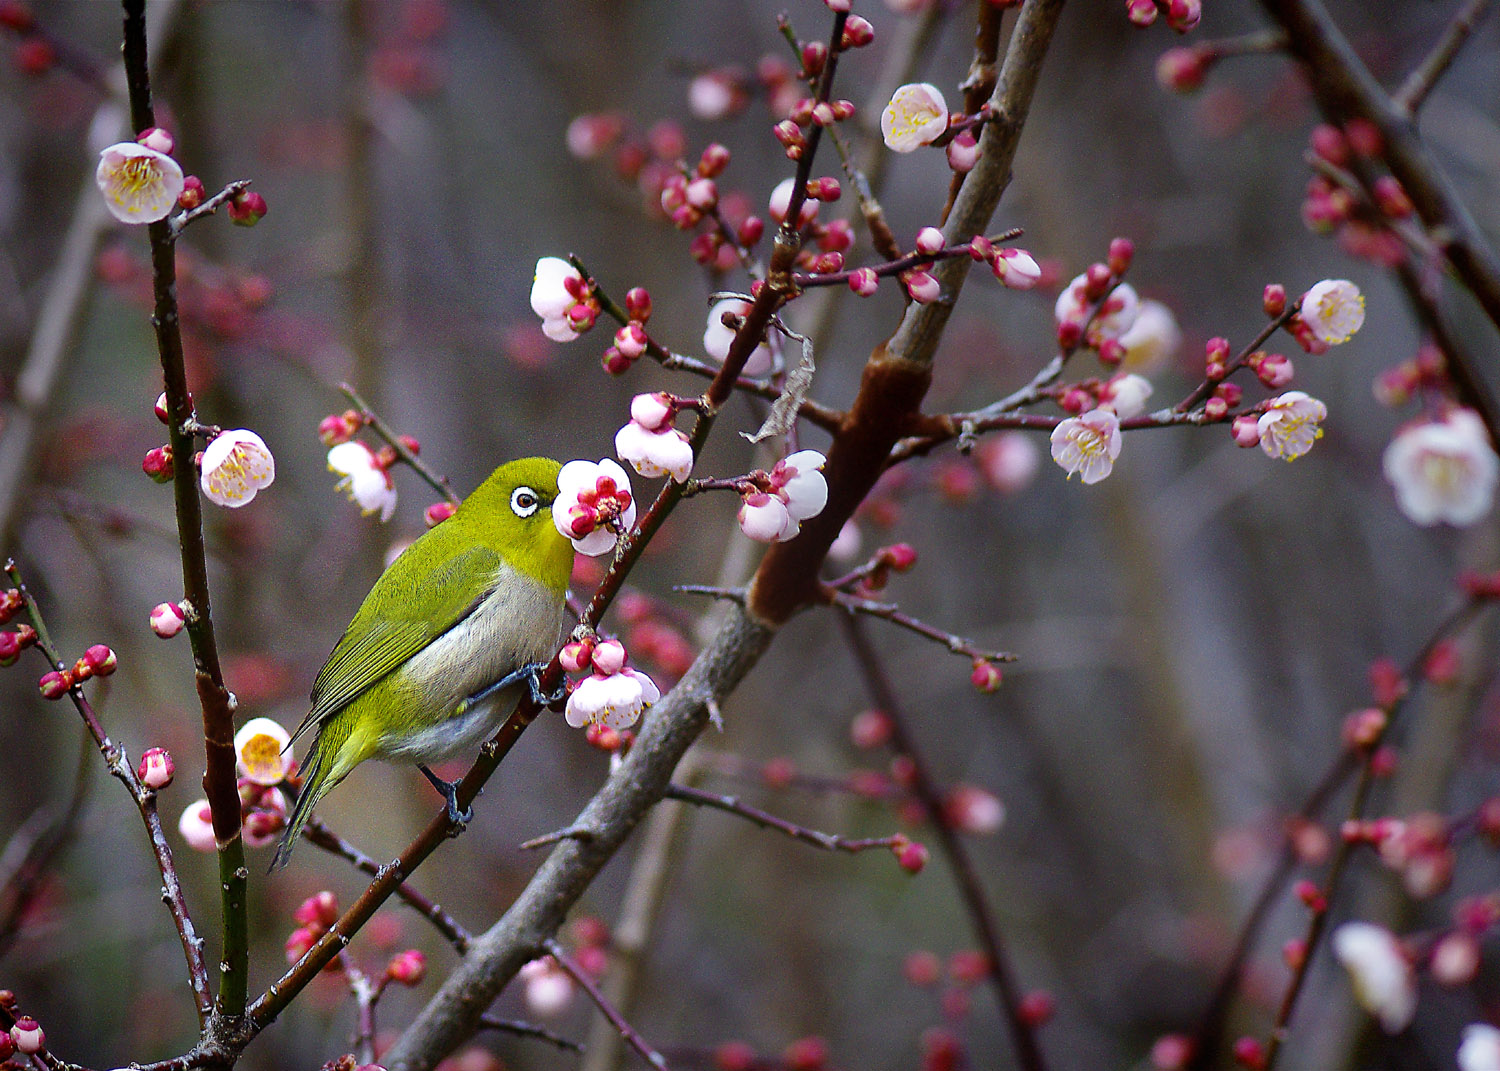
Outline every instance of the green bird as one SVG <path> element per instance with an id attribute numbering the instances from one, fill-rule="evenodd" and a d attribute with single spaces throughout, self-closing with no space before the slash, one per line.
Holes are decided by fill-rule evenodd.
<path id="1" fill-rule="evenodd" d="M 557 648 L 567 627 L 565 595 L 574 557 L 574 546 L 555 526 L 550 508 L 558 494 L 559 461 L 530 457 L 501 465 L 445 520 L 418 538 L 379 577 L 315 681 L 310 709 L 291 739 L 312 731 L 314 739 L 302 768 L 304 782 L 271 866 L 284 867 L 315 805 L 359 764 L 373 758 L 414 763 L 448 800 L 450 818 L 461 822 L 454 785 L 437 778 L 426 765 L 475 750 L 498 729 L 529 683 L 535 695 L 537 671 Z"/>

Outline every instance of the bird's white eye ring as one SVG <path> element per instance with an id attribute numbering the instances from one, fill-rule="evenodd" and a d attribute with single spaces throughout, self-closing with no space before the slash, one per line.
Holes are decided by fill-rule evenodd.
<path id="1" fill-rule="evenodd" d="M 530 487 L 522 486 L 516 488 L 511 495 L 510 504 L 513 511 L 519 518 L 528 518 L 536 512 L 540 505 L 540 496 Z"/>

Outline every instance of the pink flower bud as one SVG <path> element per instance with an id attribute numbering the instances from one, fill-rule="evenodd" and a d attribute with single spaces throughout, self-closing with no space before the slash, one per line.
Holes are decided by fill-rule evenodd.
<path id="1" fill-rule="evenodd" d="M 447 501 L 442 501 L 429 505 L 424 511 L 424 524 L 429 529 L 434 527 L 450 518 L 456 510 L 456 506 L 452 503 Z"/>
<path id="2" fill-rule="evenodd" d="M 1268 318 L 1276 319 L 1283 315 L 1286 307 L 1286 291 L 1283 284 L 1268 284 L 1263 290 L 1263 309 Z"/>
<path id="3" fill-rule="evenodd" d="M 592 665 L 595 672 L 603 676 L 610 676 L 622 672 L 627 661 L 627 656 L 624 646 L 618 640 L 610 639 L 599 643 L 592 652 Z"/>
<path id="4" fill-rule="evenodd" d="M 1208 340 L 1205 347 L 1206 361 L 1223 364 L 1229 359 L 1230 345 L 1227 339 L 1220 337 L 1215 337 Z"/>
<path id="5" fill-rule="evenodd" d="M 848 284 L 852 291 L 861 296 L 869 296 L 875 294 L 878 288 L 879 278 L 874 269 L 866 267 L 853 271 L 849 277 Z"/>
<path id="6" fill-rule="evenodd" d="M 634 363 L 615 347 L 611 346 L 605 350 L 601 357 L 601 365 L 606 372 L 611 375 L 622 375 L 630 370 Z"/>
<path id="7" fill-rule="evenodd" d="M 113 673 L 117 667 L 117 657 L 111 648 L 102 644 L 96 644 L 89 647 L 81 660 L 89 669 L 92 675 L 98 677 L 104 677 Z"/>
<path id="8" fill-rule="evenodd" d="M 649 431 L 656 431 L 672 421 L 674 411 L 669 396 L 662 391 L 634 396 L 630 408 L 632 421 Z"/>
<path id="9" fill-rule="evenodd" d="M 905 280 L 907 290 L 912 300 L 920 304 L 927 304 L 937 299 L 941 294 L 941 286 L 937 279 L 929 273 L 924 271 L 916 271 L 909 274 Z"/>
<path id="10" fill-rule="evenodd" d="M 922 843 L 901 838 L 892 846 L 899 866 L 904 870 L 912 874 L 920 873 L 924 869 L 929 857 L 928 849 Z"/>
<path id="11" fill-rule="evenodd" d="M 559 661 L 562 668 L 568 673 L 581 673 L 587 671 L 590 667 L 592 659 L 593 643 L 589 640 L 571 642 L 564 646 L 559 655 Z"/>
<path id="12" fill-rule="evenodd" d="M 1002 683 L 1003 675 L 999 666 L 985 659 L 975 659 L 972 666 L 971 683 L 976 689 L 983 693 L 991 693 L 997 690 Z"/>
<path id="13" fill-rule="evenodd" d="M 652 311 L 652 303 L 648 290 L 639 287 L 629 289 L 625 296 L 625 303 L 627 314 L 631 320 L 644 324 L 650 318 Z"/>
<path id="14" fill-rule="evenodd" d="M 45 1048 L 45 1034 L 36 1020 L 30 1017 L 21 1017 L 16 1020 L 9 1032 L 10 1039 L 19 1053 L 30 1056 L 42 1052 Z"/>
<path id="15" fill-rule="evenodd" d="M 1103 364 L 1113 367 L 1122 363 L 1126 355 L 1126 348 L 1120 340 L 1115 338 L 1109 338 L 1100 343 L 1098 350 L 1098 357 Z"/>
<path id="16" fill-rule="evenodd" d="M 722 1043 L 713 1050 L 712 1059 L 712 1067 L 717 1071 L 751 1071 L 758 1066 L 758 1057 L 755 1049 L 746 1042 L 736 1040 Z"/>
<path id="17" fill-rule="evenodd" d="M 1227 414 L 1230 407 L 1223 397 L 1213 396 L 1205 401 L 1203 411 L 1205 418 L 1212 421 L 1222 420 Z"/>
<path id="18" fill-rule="evenodd" d="M 1017 1009 L 1020 1018 L 1028 1025 L 1034 1028 L 1047 1024 L 1055 1013 L 1055 1001 L 1049 992 L 1042 990 L 1032 990 L 1023 997 Z"/>
<path id="19" fill-rule="evenodd" d="M 788 1071 L 825 1071 L 829 1061 L 829 1044 L 822 1038 L 814 1035 L 794 1040 L 783 1051 L 782 1060 Z"/>
<path id="20" fill-rule="evenodd" d="M 1009 289 L 1028 290 L 1036 286 L 1042 275 L 1042 270 L 1034 258 L 1026 251 L 1007 247 L 996 252 L 993 268 L 995 277 Z M 1075 328 L 1081 338 L 1081 325 L 1069 321 L 1069 326 Z"/>
<path id="21" fill-rule="evenodd" d="M 625 357 L 631 360 L 637 359 L 645 352 L 649 339 L 643 327 L 638 322 L 631 322 L 620 328 L 615 335 L 614 344 L 617 350 Z"/>
<path id="22" fill-rule="evenodd" d="M 747 248 L 754 247 L 764 235 L 764 220 L 758 216 L 751 215 L 741 222 L 737 230 L 737 238 L 740 245 Z"/>
<path id="23" fill-rule="evenodd" d="M 155 403 L 154 412 L 159 421 L 164 425 L 169 423 L 170 418 L 166 393 L 162 391 Z"/>
<path id="24" fill-rule="evenodd" d="M 1005 807 L 997 796 L 981 788 L 970 785 L 958 785 L 951 790 L 944 802 L 943 811 L 945 819 L 951 827 L 965 833 L 983 835 L 994 833 L 1003 825 L 1005 817 Z"/>
<path id="25" fill-rule="evenodd" d="M 710 178 L 698 178 L 687 184 L 685 191 L 686 202 L 695 209 L 706 212 L 718 203 L 718 190 L 716 182 Z"/>
<path id="26" fill-rule="evenodd" d="M 977 140 L 972 132 L 966 130 L 956 135 L 948 145 L 946 151 L 949 166 L 954 172 L 962 174 L 968 172 L 977 164 L 980 154 Z"/>
<path id="27" fill-rule="evenodd" d="M 838 99 L 831 102 L 834 118 L 838 121 L 845 121 L 853 117 L 857 110 L 853 102 L 846 99 Z"/>
<path id="28" fill-rule="evenodd" d="M 1114 276 L 1119 277 L 1124 275 L 1128 270 L 1133 259 L 1134 251 L 1134 244 L 1130 239 L 1123 237 L 1115 237 L 1109 244 L 1107 266 Z"/>
<path id="29" fill-rule="evenodd" d="M 1414 206 L 1401 184 L 1394 176 L 1384 175 L 1376 179 L 1373 185 L 1374 198 L 1382 213 L 1391 219 L 1406 219 L 1414 213 Z"/>
<path id="30" fill-rule="evenodd" d="M 1244 448 L 1250 448 L 1258 446 L 1260 442 L 1260 435 L 1257 415 L 1252 413 L 1238 415 L 1234 420 L 1231 427 L 1232 437 L 1237 446 Z"/>
<path id="31" fill-rule="evenodd" d="M 1155 22 L 1158 12 L 1155 0 L 1126 0 L 1127 16 L 1132 24 L 1143 27 L 1151 25 Z"/>
<path id="32" fill-rule="evenodd" d="M 985 236 L 977 235 L 971 239 L 969 246 L 971 260 L 978 262 L 991 262 L 996 254 L 993 244 Z"/>
<path id="33" fill-rule="evenodd" d="M 1250 1071 L 1258 1071 L 1265 1066 L 1265 1049 L 1263 1043 L 1255 1037 L 1247 1036 L 1242 1036 L 1235 1041 L 1232 1047 L 1232 1055 L 1236 1063 Z"/>
<path id="34" fill-rule="evenodd" d="M 842 49 L 862 48 L 868 45 L 874 40 L 874 29 L 869 21 L 858 15 L 850 15 L 846 22 L 840 43 Z"/>
<path id="35" fill-rule="evenodd" d="M 1156 81 L 1162 89 L 1180 93 L 1189 93 L 1202 87 L 1213 57 L 1211 52 L 1196 47 L 1176 47 L 1166 51 L 1158 58 L 1155 68 Z M 1154 2 L 1151 7 L 1154 18 L 1155 10 Z"/>
<path id="36" fill-rule="evenodd" d="M 852 226 L 848 220 L 836 220 L 823 227 L 817 238 L 819 248 L 827 252 L 845 252 L 852 247 L 854 240 L 854 234 Z"/>
<path id="37" fill-rule="evenodd" d="M 921 229 L 916 237 L 915 244 L 916 251 L 925 254 L 934 254 L 942 250 L 945 245 L 944 237 L 941 231 L 934 227 L 929 226 Z"/>
<path id="38" fill-rule="evenodd" d="M 808 183 L 808 196 L 814 200 L 826 202 L 837 202 L 841 197 L 842 189 L 838 179 L 830 176 L 823 176 Z"/>
<path id="39" fill-rule="evenodd" d="M 172 154 L 175 148 L 175 142 L 171 134 L 163 128 L 157 127 L 151 127 L 141 132 L 137 137 L 137 143 L 160 153 L 167 155 Z"/>
<path id="40" fill-rule="evenodd" d="M 1294 368 L 1292 362 L 1282 354 L 1266 354 L 1260 361 L 1251 363 L 1259 380 L 1268 388 L 1279 389 L 1289 384 L 1294 376 Z"/>
<path id="41" fill-rule="evenodd" d="M 150 627 L 155 634 L 164 639 L 173 637 L 179 633 L 185 624 L 185 616 L 179 603 L 164 602 L 154 607 L 150 615 Z"/>
<path id="42" fill-rule="evenodd" d="M 284 944 L 284 951 L 288 964 L 295 964 L 316 944 L 321 934 L 310 927 L 304 926 L 293 931 Z"/>
<path id="43" fill-rule="evenodd" d="M 891 740 L 894 730 L 894 725 L 889 715 L 879 709 L 868 709 L 857 714 L 851 722 L 850 729 L 851 740 L 855 747 L 866 750 L 882 746 Z"/>
<path id="44" fill-rule="evenodd" d="M 1103 299 L 1113 279 L 1113 275 L 1109 267 L 1102 263 L 1093 263 L 1084 274 L 1084 297 L 1091 302 L 1097 302 Z"/>
<path id="45" fill-rule="evenodd" d="M 425 977 L 427 965 L 425 954 L 418 949 L 407 949 L 394 956 L 386 968 L 386 975 L 391 981 L 408 986 L 414 986 L 420 983 Z"/>
<path id="46" fill-rule="evenodd" d="M 151 747 L 143 753 L 137 771 L 138 778 L 151 790 L 159 790 L 171 785 L 175 772 L 175 765 L 169 751 L 160 747 Z"/>
<path id="47" fill-rule="evenodd" d="M 908 983 L 919 988 L 926 988 L 936 985 L 941 977 L 941 962 L 935 953 L 923 950 L 909 953 L 903 963 L 902 973 Z"/>
<path id="48" fill-rule="evenodd" d="M 53 670 L 43 675 L 38 682 L 39 691 L 44 698 L 51 700 L 56 700 L 67 694 L 74 685 L 72 674 Z"/>
<path id="49" fill-rule="evenodd" d="M 835 120 L 831 104 L 827 102 L 816 102 L 813 107 L 810 116 L 812 124 L 821 127 L 832 126 Z"/>
<path id="50" fill-rule="evenodd" d="M 814 272 L 822 274 L 833 274 L 843 270 L 844 260 L 842 253 L 836 252 L 819 254 L 813 266 Z"/>
<path id="51" fill-rule="evenodd" d="M 184 178 L 183 188 L 178 197 L 178 204 L 180 208 L 190 211 L 202 204 L 206 197 L 206 191 L 201 180 L 196 175 L 189 175 Z"/>
<path id="52" fill-rule="evenodd" d="M 731 154 L 727 147 L 719 143 L 712 143 L 704 149 L 696 169 L 698 174 L 704 178 L 712 179 L 723 173 L 731 161 Z"/>
<path id="53" fill-rule="evenodd" d="M 0 635 L 0 666 L 9 666 L 18 661 L 22 646 L 19 636 L 13 631 L 2 631 Z"/>
<path id="54" fill-rule="evenodd" d="M 1201 0 L 1169 0 L 1167 7 L 1167 21 L 1170 28 L 1179 33 L 1187 33 L 1196 27 L 1201 19 L 1202 13 Z"/>
<path id="55" fill-rule="evenodd" d="M 827 54 L 827 45 L 820 41 L 803 44 L 801 51 L 802 71 L 805 78 L 813 78 L 821 73 L 826 62 Z"/>
<path id="56" fill-rule="evenodd" d="M 294 920 L 305 926 L 314 926 L 326 929 L 336 923 L 339 913 L 337 896 L 331 891 L 323 890 L 305 899 L 295 910 L 293 916 Z"/>
<path id="57" fill-rule="evenodd" d="M 259 192 L 244 190 L 229 200 L 227 210 L 230 220 L 240 226 L 254 226 L 266 215 L 268 208 L 264 198 Z"/>
<path id="58" fill-rule="evenodd" d="M 898 543 L 879 549 L 876 554 L 877 560 L 886 565 L 894 571 L 902 573 L 909 571 L 917 562 L 918 556 L 914 547 L 907 543 Z"/>
<path id="59" fill-rule="evenodd" d="M 1434 947 L 1431 956 L 1431 969 L 1434 980 L 1443 986 L 1455 987 L 1469 984 L 1476 976 L 1480 960 L 1480 949 L 1478 943 L 1472 935 L 1456 931 L 1443 936 Z"/>
<path id="60" fill-rule="evenodd" d="M 142 462 L 142 471 L 154 481 L 160 483 L 170 483 L 174 477 L 174 465 L 171 447 L 166 445 L 149 450 Z"/>

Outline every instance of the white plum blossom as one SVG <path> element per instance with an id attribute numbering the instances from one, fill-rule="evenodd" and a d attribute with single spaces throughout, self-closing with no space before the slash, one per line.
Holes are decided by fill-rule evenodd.
<path id="1" fill-rule="evenodd" d="M 773 220 L 779 223 L 784 222 L 790 207 L 791 198 L 795 185 L 795 179 L 789 177 L 778 184 L 773 190 L 768 201 L 768 211 Z M 798 226 L 805 226 L 817 216 L 821 202 L 810 197 L 805 197 L 800 208 Z"/>
<path id="2" fill-rule="evenodd" d="M 366 515 L 378 512 L 382 522 L 388 521 L 395 509 L 397 498 L 394 482 L 386 468 L 379 464 L 375 454 L 362 442 L 353 440 L 333 446 L 327 453 L 327 468 L 342 477 L 336 482 L 335 489 L 344 492 Z"/>
<path id="3" fill-rule="evenodd" d="M 224 507 L 236 508 L 249 504 L 259 490 L 273 483 L 275 472 L 274 459 L 263 440 L 256 433 L 243 429 L 224 431 L 211 441 L 202 453 L 200 485 L 203 493 L 211 502 Z"/>
<path id="4" fill-rule="evenodd" d="M 96 172 L 96 182 L 104 196 L 107 209 L 117 220 L 132 224 L 149 223 L 164 219 L 176 204 L 184 186 L 184 175 L 178 163 L 163 152 L 132 142 L 124 142 L 104 148 Z"/>
<path id="5" fill-rule="evenodd" d="M 245 723 L 235 735 L 234 744 L 239 775 L 259 785 L 272 786 L 279 784 L 286 778 L 293 757 L 290 748 L 290 734 L 275 720 L 264 717 L 257 717 Z"/>
<path id="6" fill-rule="evenodd" d="M 692 470 L 694 459 L 691 446 L 685 434 L 669 426 L 653 431 L 632 420 L 628 422 L 616 433 L 615 444 L 618 456 L 642 476 L 652 478 L 668 475 L 679 483 L 686 481 Z"/>
<path id="7" fill-rule="evenodd" d="M 1135 321 L 1127 331 L 1120 335 L 1119 340 L 1125 351 L 1122 367 L 1126 370 L 1141 373 L 1148 373 L 1161 367 L 1174 357 L 1182 341 L 1182 332 L 1170 308 L 1155 299 L 1147 299 L 1140 302 Z"/>
<path id="8" fill-rule="evenodd" d="M 543 257 L 537 261 L 530 297 L 532 309 L 542 319 L 544 332 L 552 341 L 567 342 L 576 339 L 580 333 L 567 313 L 577 304 L 584 291 L 585 281 L 581 273 L 566 260 L 555 257 Z"/>
<path id="9" fill-rule="evenodd" d="M 1022 290 L 1032 289 L 1040 280 L 1042 273 L 1040 266 L 1031 254 L 1024 250 L 1013 248 L 1004 248 L 996 251 L 993 263 L 993 272 L 999 281 L 1008 288 Z"/>
<path id="10" fill-rule="evenodd" d="M 1335 345 L 1348 341 L 1362 326 L 1365 318 L 1364 299 L 1358 287 L 1348 280 L 1322 280 L 1308 290 L 1302 299 L 1299 310 L 1303 322 L 1317 339 L 1329 345 Z"/>
<path id="11" fill-rule="evenodd" d="M 1500 1029 L 1486 1023 L 1474 1023 L 1465 1027 L 1462 1033 L 1462 1040 L 1457 1053 L 1458 1071 L 1500 1071 Z"/>
<path id="12" fill-rule="evenodd" d="M 552 506 L 554 523 L 560 533 L 569 538 L 578 552 L 596 557 L 612 550 L 619 536 L 629 531 L 636 519 L 636 510 L 627 473 L 614 461 L 606 458 L 597 463 L 575 460 L 564 465 L 558 475 L 559 493 Z"/>
<path id="13" fill-rule="evenodd" d="M 1012 430 L 1000 433 L 982 442 L 977 452 L 981 470 L 993 488 L 1002 493 L 1014 493 L 1023 489 L 1031 483 L 1040 467 L 1040 453 L 1032 436 L 1020 431 Z"/>
<path id="14" fill-rule="evenodd" d="M 1127 420 L 1144 412 L 1147 400 L 1153 392 L 1153 385 L 1142 376 L 1132 373 L 1122 373 L 1113 377 L 1105 384 L 1100 396 L 1101 405 L 1108 405 L 1121 420 Z"/>
<path id="15" fill-rule="evenodd" d="M 661 697 L 659 690 L 649 676 L 627 667 L 608 675 L 593 674 L 578 683 L 568 698 L 565 713 L 566 723 L 575 728 L 583 728 L 591 723 L 617 730 L 628 728 L 635 724 L 643 712 Z"/>
<path id="16" fill-rule="evenodd" d="M 1085 484 L 1094 484 L 1107 477 L 1121 450 L 1122 440 L 1118 415 L 1100 407 L 1080 416 L 1063 419 L 1051 433 L 1051 455 L 1055 462 L 1065 470 L 1069 478 L 1077 472 Z"/>
<path id="17" fill-rule="evenodd" d="M 1442 522 L 1457 526 L 1471 525 L 1491 511 L 1500 465 L 1481 418 L 1470 409 L 1454 408 L 1443 419 L 1413 424 L 1400 431 L 1383 453 L 1383 472 L 1396 491 L 1397 504 L 1404 515 L 1418 525 L 1429 526 Z"/>
<path id="18" fill-rule="evenodd" d="M 1140 302 L 1136 291 L 1128 283 L 1120 283 L 1110 290 L 1104 300 L 1104 307 L 1094 316 L 1095 304 L 1086 297 L 1087 273 L 1075 277 L 1059 296 L 1055 305 L 1055 317 L 1059 324 L 1072 323 L 1082 328 L 1087 324 L 1089 340 L 1096 344 L 1101 341 L 1121 338 L 1134 324 L 1139 312 Z"/>
<path id="19" fill-rule="evenodd" d="M 1291 461 L 1307 453 L 1315 442 L 1323 433 L 1320 425 L 1327 415 L 1327 408 L 1325 404 L 1301 391 L 1290 391 L 1270 400 L 1256 423 L 1260 446 L 1270 458 Z"/>
<path id="20" fill-rule="evenodd" d="M 943 95 L 937 87 L 928 83 L 912 83 L 899 86 L 882 112 L 880 124 L 884 142 L 890 150 L 900 153 L 908 153 L 932 142 L 947 131 L 949 115 Z"/>
<path id="21" fill-rule="evenodd" d="M 1332 935 L 1332 947 L 1336 957 L 1349 973 L 1357 1000 L 1367 1011 L 1376 1016 L 1387 1033 L 1396 1034 L 1407 1028 L 1416 1012 L 1417 995 L 1414 972 L 1396 937 L 1386 929 L 1369 923 L 1356 921 L 1342 924 Z"/>
<path id="22" fill-rule="evenodd" d="M 814 450 L 801 450 L 781 459 L 768 475 L 769 491 L 756 491 L 746 496 L 739 514 L 739 524 L 746 535 L 755 540 L 765 542 L 790 540 L 799 532 L 801 522 L 819 514 L 827 503 L 827 483 L 820 470 L 826 462 L 824 455 Z"/>
<path id="23" fill-rule="evenodd" d="M 738 514 L 738 522 L 741 529 L 748 538 L 761 542 L 778 542 L 789 529 L 794 536 L 796 532 L 785 503 L 777 496 L 757 491 L 745 496 Z"/>
<path id="24" fill-rule="evenodd" d="M 190 848 L 202 852 L 212 852 L 218 849 L 212 823 L 212 812 L 207 799 L 199 799 L 188 805 L 179 819 L 179 831 Z"/>
<path id="25" fill-rule="evenodd" d="M 721 363 L 726 360 L 736 332 L 722 322 L 726 314 L 743 317 L 750 311 L 750 304 L 739 299 L 731 298 L 716 302 L 710 309 L 703 341 L 705 352 L 712 358 Z M 749 356 L 742 371 L 745 376 L 755 377 L 766 375 L 773 369 L 774 357 L 768 344 L 762 341 Z"/>

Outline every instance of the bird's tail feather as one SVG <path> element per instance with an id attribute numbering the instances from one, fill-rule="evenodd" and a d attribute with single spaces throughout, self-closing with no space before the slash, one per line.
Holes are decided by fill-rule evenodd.
<path id="1" fill-rule="evenodd" d="M 296 800 L 269 870 L 273 872 L 285 866 L 317 802 L 333 785 L 327 783 L 331 764 L 330 749 L 326 747 L 323 733 L 315 739 L 306 762 L 303 786 Z"/>

